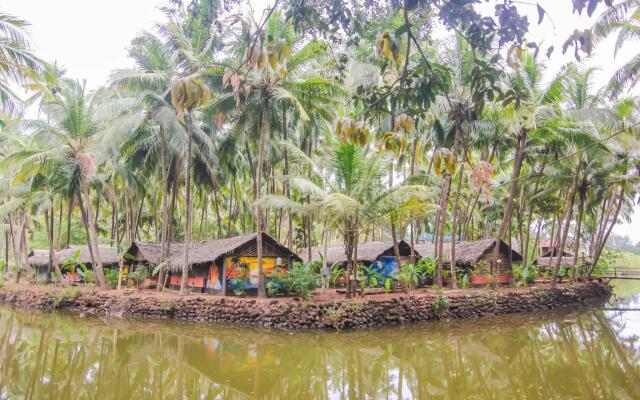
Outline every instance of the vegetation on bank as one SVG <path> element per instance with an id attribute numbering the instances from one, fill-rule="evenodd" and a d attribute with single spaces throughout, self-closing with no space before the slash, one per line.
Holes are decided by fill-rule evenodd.
<path id="1" fill-rule="evenodd" d="M 41 61 L 32 54 L 24 29 L 26 22 L 0 13 L 0 99 L 3 103 L 0 160 L 5 269 L 27 270 L 32 237 L 45 237 L 50 252 L 81 239 L 91 248 L 96 286 L 108 287 L 98 245 L 122 246 L 139 239 L 163 242 L 163 260 L 168 257 L 168 242 L 185 242 L 182 289 L 186 291 L 189 262 L 188 244 L 193 240 L 263 231 L 296 250 L 327 242 L 343 242 L 347 256 L 346 291 L 349 297 L 357 290 L 355 253 L 359 242 L 390 237 L 396 248 L 400 237 L 414 241 L 425 232 L 437 246 L 432 275 L 435 284 L 467 285 L 456 267 L 456 240 L 489 237 L 520 243 L 525 268 L 515 271 L 516 280 L 529 281 L 539 242 L 549 237 L 559 250 L 571 245 L 578 251 L 566 270 L 558 257 L 548 272 L 553 285 L 566 274 L 567 279 L 587 278 L 604 264 L 605 246 L 617 221 L 629 217 L 638 189 L 640 115 L 636 96 L 626 90 L 637 82 L 638 56 L 618 71 L 607 88 L 593 88 L 593 70 L 571 62 L 554 76 L 545 75 L 544 60 L 555 53 L 526 38 L 529 21 L 518 13 L 518 2 L 496 2 L 496 17 L 482 17 L 471 2 L 373 2 L 365 7 L 357 1 L 306 4 L 278 0 L 261 16 L 239 13 L 240 5 L 213 0 L 173 1 L 155 32 L 144 32 L 132 41 L 128 52 L 136 67 L 114 71 L 108 83 L 92 92 L 83 83 L 69 77 L 58 64 Z M 562 51 L 574 47 L 577 61 L 608 35 L 619 33 L 618 48 L 637 31 L 638 2 L 629 0 L 614 4 L 573 0 L 577 12 L 603 13 L 594 28 L 572 33 Z M 310 271 L 295 269 L 287 275 L 288 285 L 303 297 L 315 281 Z M 409 291 L 419 282 L 416 266 L 404 266 L 396 279 Z M 266 296 L 269 289 L 262 273 L 262 238 L 258 234 L 259 296 Z M 433 24 L 443 24 L 452 35 L 442 40 L 433 39 Z M 20 99 L 8 87 L 10 81 L 27 89 L 28 99 Z M 593 263 L 579 271 L 578 253 L 588 253 Z M 25 116 L 26 104 L 38 109 L 36 120 Z M 56 279 L 65 281 L 59 265 L 51 259 Z M 445 254 L 450 254 L 450 269 L 445 272 Z M 547 13 L 538 5 L 540 23 Z"/>

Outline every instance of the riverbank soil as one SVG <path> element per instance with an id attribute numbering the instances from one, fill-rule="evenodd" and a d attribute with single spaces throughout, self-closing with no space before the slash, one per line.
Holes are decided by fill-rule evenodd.
<path id="1" fill-rule="evenodd" d="M 429 289 L 420 289 L 408 294 L 400 293 L 368 295 L 349 300 L 335 290 L 317 290 L 312 300 L 307 301 L 294 297 L 260 299 L 198 294 L 182 295 L 174 291 L 133 291 L 121 290 L 99 291 L 89 287 L 77 287 L 61 288 L 57 287 L 7 283 L 0 291 L 0 301 L 16 307 L 49 310 L 60 309 L 78 313 L 115 317 L 175 319 L 269 327 L 289 330 L 300 329 L 334 328 L 338 329 L 376 327 L 442 319 L 460 319 L 479 318 L 484 316 L 528 312 L 540 312 L 566 307 L 601 306 L 611 297 L 612 289 L 608 283 L 589 282 L 572 285 L 559 285 L 555 289 L 545 285 L 517 288 L 446 290 L 439 292 Z"/>

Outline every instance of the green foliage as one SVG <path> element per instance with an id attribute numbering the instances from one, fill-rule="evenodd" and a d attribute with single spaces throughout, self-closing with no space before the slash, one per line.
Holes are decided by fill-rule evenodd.
<path id="1" fill-rule="evenodd" d="M 76 270 L 81 279 L 85 285 L 95 283 L 95 274 L 93 270 L 89 269 L 86 265 L 82 264 L 78 264 L 79 266 L 80 267 Z"/>
<path id="2" fill-rule="evenodd" d="M 347 312 L 341 305 L 335 304 L 330 307 L 325 308 L 325 313 L 324 318 L 326 323 L 333 327 L 338 331 L 342 330 L 344 327 L 344 322 L 345 324 L 344 317 Z"/>
<path id="3" fill-rule="evenodd" d="M 335 262 L 330 268 L 329 281 L 332 286 L 335 287 L 338 281 L 343 277 L 344 277 L 346 272 L 342 266 L 341 263 Z"/>
<path id="4" fill-rule="evenodd" d="M 515 282 L 516 286 L 525 286 L 534 283 L 537 276 L 537 268 L 533 264 L 529 264 L 524 267 L 520 265 L 514 265 L 512 269 L 512 275 Z"/>
<path id="5" fill-rule="evenodd" d="M 156 276 L 169 265 L 167 261 L 164 261 L 159 264 L 153 269 L 151 274 L 152 276 Z"/>
<path id="6" fill-rule="evenodd" d="M 388 285 L 389 289 L 393 280 L 381 274 L 377 271 L 373 265 L 367 266 L 360 264 L 358 267 L 358 276 L 361 277 L 360 283 L 362 287 L 373 287 L 373 288 L 382 286 L 386 289 Z"/>
<path id="7" fill-rule="evenodd" d="M 458 275 L 458 286 L 463 289 L 467 289 L 469 286 L 469 274 L 464 274 L 462 275 Z"/>
<path id="8" fill-rule="evenodd" d="M 485 260 L 479 260 L 473 264 L 472 271 L 477 274 L 485 274 L 487 275 L 491 273 L 491 266 L 489 262 Z"/>
<path id="9" fill-rule="evenodd" d="M 411 292 L 415 290 L 420 281 L 417 269 L 414 264 L 406 264 L 402 265 L 396 275 L 396 278 L 399 282 L 403 290 L 407 293 Z"/>
<path id="10" fill-rule="evenodd" d="M 1 290 L 4 286 L 5 284 L 5 274 L 3 270 L 1 273 L 0 271 L 0 288 Z"/>
<path id="11" fill-rule="evenodd" d="M 440 318 L 446 311 L 448 306 L 448 301 L 444 295 L 441 289 L 438 289 L 437 292 L 438 297 L 434 303 L 432 303 L 432 310 L 436 316 Z"/>
<path id="12" fill-rule="evenodd" d="M 142 264 L 138 264 L 133 268 L 133 271 L 129 272 L 128 277 L 134 281 L 137 288 L 145 279 L 149 278 L 149 272 L 147 266 L 146 266 Z"/>
<path id="13" fill-rule="evenodd" d="M 313 292 L 320 284 L 321 280 L 321 276 L 316 272 L 311 264 L 307 264 L 300 266 L 294 265 L 281 279 L 284 286 L 288 292 L 294 293 L 306 300 L 310 298 Z"/>
<path id="14" fill-rule="evenodd" d="M 60 308 L 65 302 L 69 302 L 73 301 L 78 298 L 80 294 L 80 290 L 77 288 L 67 288 L 56 293 L 53 300 L 53 308 Z"/>
<path id="15" fill-rule="evenodd" d="M 119 270 L 115 268 L 111 268 L 106 270 L 105 275 L 106 281 L 107 279 L 107 284 L 112 288 L 116 288 L 118 283 Z"/>
<path id="16" fill-rule="evenodd" d="M 419 278 L 420 284 L 425 285 L 434 281 L 437 268 L 437 261 L 430 257 L 423 257 L 418 260 L 416 266 L 416 271 Z"/>

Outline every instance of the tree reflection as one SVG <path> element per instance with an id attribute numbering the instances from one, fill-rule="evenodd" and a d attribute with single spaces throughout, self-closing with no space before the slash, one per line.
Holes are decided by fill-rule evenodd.
<path id="1" fill-rule="evenodd" d="M 350 399 L 443 398 L 511 399 L 622 398 L 640 398 L 640 357 L 634 344 L 637 339 L 621 336 L 623 326 L 600 311 L 558 315 L 548 318 L 515 316 L 485 320 L 342 333 L 320 332 L 289 333 L 232 327 L 216 327 L 170 322 L 142 322 L 73 317 L 55 314 L 36 314 L 0 309 L 0 398 L 37 398 L 166 399 L 238 399 L 327 398 Z"/>

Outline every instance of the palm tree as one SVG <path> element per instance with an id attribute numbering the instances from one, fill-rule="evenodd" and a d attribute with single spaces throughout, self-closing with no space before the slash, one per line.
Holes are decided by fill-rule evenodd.
<path id="1" fill-rule="evenodd" d="M 293 189 L 302 195 L 309 197 L 309 202 L 305 204 L 298 203 L 284 196 L 272 195 L 263 196 L 256 202 L 263 206 L 287 210 L 297 214 L 315 217 L 342 234 L 347 264 L 347 297 L 351 297 L 354 293 L 353 281 L 357 260 L 357 246 L 361 232 L 365 231 L 367 226 L 388 222 L 402 215 L 417 215 L 415 211 L 429 209 L 430 191 L 425 185 L 404 185 L 386 188 L 381 179 L 387 174 L 382 165 L 388 165 L 388 159 L 379 154 L 371 154 L 351 143 L 339 143 L 330 145 L 330 150 L 320 162 L 315 162 L 301 154 L 297 155 L 299 162 L 303 162 L 312 167 L 313 177 L 291 176 L 285 177 Z M 316 165 L 327 165 L 326 169 L 320 169 Z"/>
<path id="2" fill-rule="evenodd" d="M 41 61 L 30 51 L 30 44 L 25 29 L 29 24 L 25 21 L 8 14 L 0 12 L 0 102 L 2 103 L 4 112 L 11 114 L 14 113 L 21 108 L 22 102 L 17 95 L 10 87 L 9 83 L 14 82 L 20 84 L 25 84 L 26 78 L 30 73 L 41 69 Z"/>
<path id="3" fill-rule="evenodd" d="M 96 94 L 87 94 L 84 83 L 74 82 L 66 82 L 56 96 L 46 101 L 44 108 L 49 121 L 31 121 L 30 126 L 34 131 L 34 135 L 43 147 L 18 151 L 8 156 L 5 162 L 15 162 L 23 171 L 44 176 L 58 175 L 58 179 L 62 179 L 67 190 L 78 198 L 88 235 L 87 242 L 92 258 L 98 285 L 102 288 L 106 288 L 95 223 L 95 214 L 91 200 L 90 185 L 95 178 L 98 166 L 96 159 L 100 156 L 101 139 L 110 127 L 101 118 L 111 114 L 107 111 L 113 109 L 113 105 L 102 99 Z"/>
<path id="4" fill-rule="evenodd" d="M 258 32 L 245 38 L 238 47 L 241 54 L 244 50 L 249 71 L 242 78 L 235 72 L 229 72 L 228 78 L 234 92 L 216 103 L 217 109 L 225 109 L 224 104 L 238 106 L 239 91 L 244 90 L 245 100 L 236 121 L 235 129 L 248 130 L 252 127 L 259 127 L 258 154 L 254 179 L 254 201 L 261 197 L 266 153 L 273 119 L 278 117 L 278 110 L 287 110 L 281 115 L 290 114 L 304 124 L 315 124 L 319 121 L 329 121 L 333 117 L 331 106 L 336 104 L 342 91 L 331 82 L 320 77 L 314 73 L 311 62 L 324 53 L 325 45 L 319 41 L 311 41 L 296 49 L 296 44 L 300 39 L 293 34 L 292 27 L 285 23 L 281 13 L 274 13 L 267 22 L 265 32 Z M 264 216 L 261 203 L 257 202 L 255 206 L 259 279 L 258 280 L 258 296 L 265 297 L 266 293 L 262 262 L 262 233 L 265 229 Z M 263 38 L 253 41 L 254 36 Z M 292 49 L 297 50 L 290 54 Z"/>
<path id="5" fill-rule="evenodd" d="M 496 235 L 496 245 L 494 249 L 494 258 L 498 256 L 500 242 L 511 229 L 511 222 L 515 205 L 515 200 L 519 190 L 520 177 L 524 162 L 529 134 L 539 128 L 543 128 L 544 123 L 555 118 L 557 113 L 558 102 L 562 97 L 561 77 L 557 77 L 549 83 L 547 87 L 542 87 L 542 74 L 544 67 L 534 56 L 534 55 L 524 51 L 520 63 L 507 78 L 506 87 L 506 101 L 510 103 L 504 111 L 502 121 L 516 137 L 516 141 L 512 172 L 509 181 L 504 183 L 509 187 L 502 220 Z"/>
<path id="6" fill-rule="evenodd" d="M 615 32 L 618 32 L 614 49 L 614 56 L 616 56 L 621 47 L 631 39 L 638 39 L 640 36 L 640 21 L 638 17 L 640 14 L 640 0 L 624 0 L 612 7 L 608 7 L 595 24 L 593 28 L 596 43 L 603 40 Z M 610 81 L 608 87 L 611 97 L 616 97 L 623 93 L 624 90 L 633 88 L 637 84 L 640 73 L 640 51 L 615 72 Z"/>

